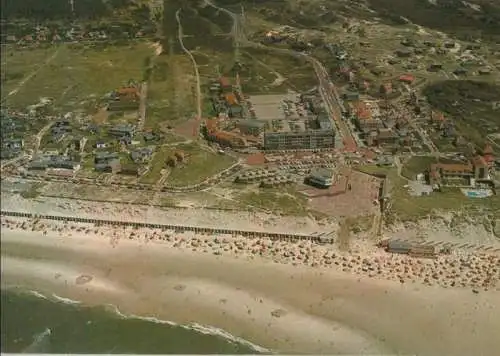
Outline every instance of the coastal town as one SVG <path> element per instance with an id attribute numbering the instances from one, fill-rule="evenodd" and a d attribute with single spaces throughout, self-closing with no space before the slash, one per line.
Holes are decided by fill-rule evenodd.
<path id="1" fill-rule="evenodd" d="M 215 258 L 274 264 L 303 271 L 344 273 L 349 278 L 366 278 L 374 283 L 394 283 L 403 288 L 438 288 L 484 295 L 500 291 L 500 86 L 500 53 L 494 45 L 407 22 L 399 26 L 349 17 L 320 26 L 299 25 L 301 17 L 327 18 L 338 10 L 316 2 L 292 22 L 274 20 L 276 10 L 272 5 L 221 4 L 207 0 L 179 5 L 177 1 L 153 2 L 130 1 L 131 5 L 111 13 L 116 22 L 89 20 L 44 21 L 5 20 L 2 38 L 1 171 L 1 234 L 21 233 L 63 245 L 79 241 L 101 241 L 115 251 L 134 242 L 141 248 L 157 244 L 165 249 Z M 69 283 L 80 286 L 92 282 L 91 274 L 82 275 Z"/>
<path id="2" fill-rule="evenodd" d="M 283 27 L 262 33 L 259 46 L 274 47 L 311 65 L 318 84 L 301 93 L 290 88 L 283 94 L 247 94 L 244 80 L 245 65 L 237 60 L 230 74 L 209 79 L 201 101 L 207 109 L 200 117 L 196 114 L 180 125 L 149 124 L 148 95 L 149 78 L 130 79 L 103 95 L 90 116 L 80 112 L 46 113 L 55 103 L 48 98 L 24 110 L 2 107 L 2 180 L 29 182 L 41 186 L 62 183 L 105 189 L 151 192 L 153 201 L 171 200 L 170 208 L 176 208 L 175 194 L 204 192 L 220 195 L 234 209 L 255 209 L 272 214 L 274 208 L 253 205 L 234 196 L 238 190 L 257 196 L 271 192 L 277 196 L 288 193 L 290 202 L 285 204 L 306 204 L 302 209 L 309 215 L 314 211 L 339 226 L 348 225 L 347 221 L 368 217 L 373 222 L 364 233 L 375 242 L 384 240 L 385 221 L 397 202 L 390 190 L 395 170 L 411 196 L 447 196 L 449 189 L 459 190 L 466 200 L 496 199 L 497 174 L 500 164 L 493 148 L 497 145 L 494 138 L 484 141 L 482 146 L 466 139 L 447 114 L 434 110 L 419 89 L 424 79 L 406 69 L 394 80 L 381 83 L 378 91 L 372 91 L 351 66 L 351 55 L 346 49 L 325 41 L 323 45 L 339 64 L 333 77 L 321 62 L 312 56 L 314 46 L 322 45 L 317 41 L 306 40 L 291 27 Z M 24 35 L 20 42 L 15 42 L 16 35 L 6 35 L 5 40 L 20 51 L 41 46 L 48 34 L 63 32 L 68 41 L 78 44 L 96 36 L 103 42 L 108 36 L 89 31 L 79 32 L 73 27 L 65 32 L 38 26 L 35 30 L 37 43 L 30 42 L 31 35 Z M 405 39 L 400 42 L 407 54 L 396 53 L 400 61 L 388 61 L 394 66 L 415 54 L 420 55 L 437 48 L 440 55 L 473 53 L 477 46 L 462 48 L 460 43 L 447 41 L 442 44 Z M 343 232 L 334 230 L 326 240 L 337 244 Z M 252 40 L 240 34 L 234 34 L 237 47 Z M 146 22 L 143 29 L 137 29 L 136 39 L 152 29 Z M 236 13 L 233 26 L 241 26 L 242 18 Z M 498 219 L 491 222 L 497 231 L 500 226 Z M 428 256 L 437 256 L 440 251 L 436 248 Z M 12 26 L 19 33 L 28 29 Z M 421 242 L 408 242 L 418 247 Z"/>

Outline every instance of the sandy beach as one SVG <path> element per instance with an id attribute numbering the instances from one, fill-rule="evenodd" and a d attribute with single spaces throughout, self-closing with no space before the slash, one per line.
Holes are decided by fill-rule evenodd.
<path id="1" fill-rule="evenodd" d="M 266 250 L 280 249 L 281 253 L 252 253 L 255 243 L 232 242 L 224 244 L 224 237 L 171 236 L 158 240 L 160 233 L 135 231 L 132 239 L 129 232 L 97 229 L 90 226 L 44 226 L 43 231 L 18 221 L 2 220 L 2 285 L 20 285 L 41 292 L 78 300 L 90 305 L 114 304 L 124 313 L 160 318 L 184 324 L 195 323 L 217 327 L 269 349 L 296 353 L 366 353 L 468 354 L 494 355 L 500 346 L 496 333 L 500 328 L 500 292 L 497 286 L 478 288 L 440 285 L 438 278 L 427 284 L 409 279 L 402 281 L 396 272 L 394 280 L 368 274 L 379 271 L 370 263 L 335 255 L 331 247 L 311 246 L 293 247 L 307 252 L 304 257 L 287 263 L 285 247 L 267 246 Z M 471 271 L 461 271 L 464 276 L 487 265 L 488 257 L 472 257 L 464 265 L 472 265 Z M 327 251 L 332 265 L 338 260 L 340 265 L 333 269 L 324 258 L 306 256 L 324 256 Z M 452 256 L 448 260 L 432 261 L 429 265 L 453 264 Z M 470 281 L 485 275 L 483 271 L 465 280 Z M 396 268 L 400 264 L 392 261 Z"/>

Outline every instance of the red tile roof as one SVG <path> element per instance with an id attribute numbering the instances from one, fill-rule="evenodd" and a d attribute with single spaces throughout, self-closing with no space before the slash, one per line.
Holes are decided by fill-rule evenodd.
<path id="1" fill-rule="evenodd" d="M 414 76 L 409 74 L 404 74 L 406 75 L 401 75 L 399 78 L 400 81 L 407 82 L 411 83 L 415 81 L 415 77 Z"/>

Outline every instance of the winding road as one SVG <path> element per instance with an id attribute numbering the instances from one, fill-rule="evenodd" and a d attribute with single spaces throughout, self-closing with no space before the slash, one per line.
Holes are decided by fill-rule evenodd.
<path id="1" fill-rule="evenodd" d="M 183 42 L 183 32 L 182 25 L 180 20 L 180 16 L 181 8 L 176 11 L 175 15 L 178 26 L 178 40 L 184 52 L 188 55 L 192 62 L 194 69 L 196 78 L 197 106 L 197 120 L 200 120 L 202 116 L 202 105 L 200 77 L 199 73 L 198 66 L 194 57 L 190 51 L 186 48 Z"/>
<path id="2" fill-rule="evenodd" d="M 330 79 L 327 70 L 321 62 L 309 54 L 288 49 L 272 47 L 248 40 L 243 31 L 240 22 L 240 16 L 224 8 L 218 6 L 209 0 L 204 0 L 205 4 L 213 7 L 220 11 L 225 13 L 232 18 L 233 22 L 232 35 L 233 33 L 235 46 L 239 51 L 239 47 L 246 46 L 270 50 L 287 54 L 299 58 L 304 58 L 312 64 L 318 81 L 320 94 L 326 106 L 327 110 L 343 140 L 342 142 L 345 150 L 353 152 L 357 150 L 357 144 L 350 129 L 342 119 L 342 114 L 346 110 L 335 86 Z"/>

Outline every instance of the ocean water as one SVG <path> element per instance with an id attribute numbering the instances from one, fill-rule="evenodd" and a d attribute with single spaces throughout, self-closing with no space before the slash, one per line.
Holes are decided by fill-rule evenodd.
<path id="1" fill-rule="evenodd" d="M 44 296 L 35 292 L 22 292 L 10 290 L 1 290 L 1 352 L 16 353 L 116 353 L 155 354 L 198 354 L 202 353 L 215 354 L 247 354 L 264 353 L 265 350 L 216 329 L 196 325 L 188 327 L 146 318 L 128 317 L 122 314 L 114 307 L 85 307 L 76 302 L 55 296 Z"/>

